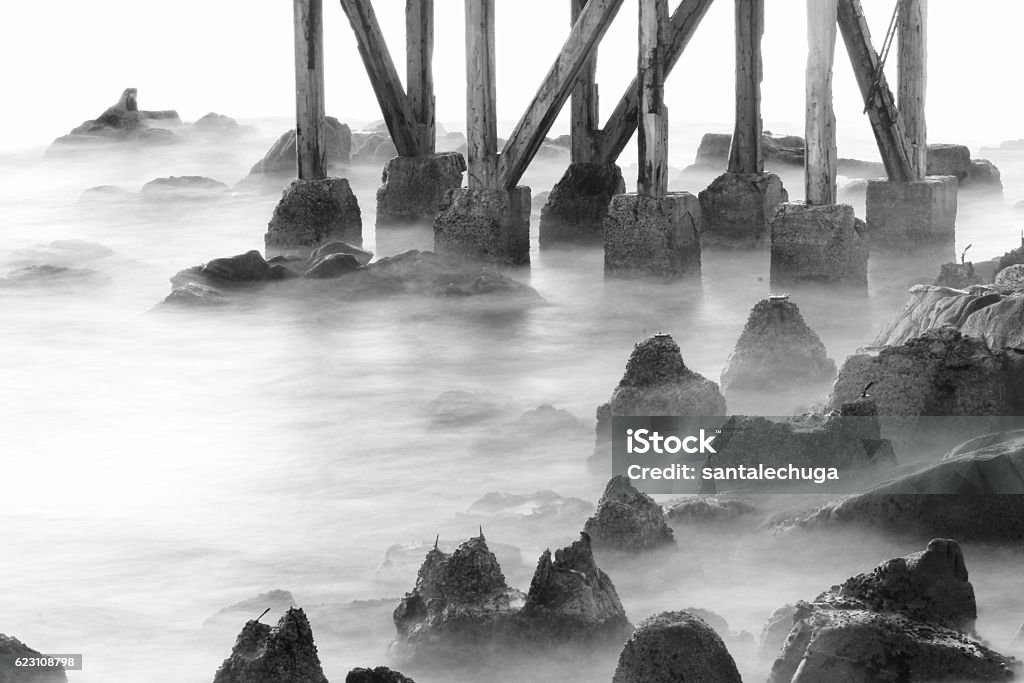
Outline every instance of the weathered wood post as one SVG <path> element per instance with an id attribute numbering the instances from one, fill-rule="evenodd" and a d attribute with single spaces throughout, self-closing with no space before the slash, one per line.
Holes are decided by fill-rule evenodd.
<path id="1" fill-rule="evenodd" d="M 832 74 L 837 33 L 838 8 L 837 0 L 807 0 L 808 54 L 806 73 L 805 136 L 805 202 L 781 204 L 772 226 L 771 287 L 819 286 L 829 284 L 867 288 L 868 241 L 862 223 L 857 222 L 852 206 L 836 204 L 836 178 L 837 164 L 836 127 L 832 96 Z"/>
<path id="2" fill-rule="evenodd" d="M 675 278 L 700 274 L 700 204 L 695 196 L 687 192 L 668 193 L 668 118 L 663 96 L 667 62 L 669 18 L 667 0 L 640 0 L 638 48 L 637 91 L 638 172 L 637 193 L 616 195 L 612 198 L 604 224 L 605 276 L 633 276 L 640 275 Z"/>
<path id="3" fill-rule="evenodd" d="M 296 138 L 297 178 L 305 180 L 326 178 L 326 147 L 325 124 L 322 0 L 294 0 L 294 39 L 296 86 Z"/>
<path id="4" fill-rule="evenodd" d="M 761 87 L 763 72 L 761 43 L 764 32 L 765 0 L 735 0 L 735 51 L 736 57 L 735 110 L 735 127 L 731 145 L 727 172 L 717 178 L 700 195 L 703 222 L 702 243 L 716 246 L 750 248 L 766 246 L 772 220 L 779 204 L 789 199 L 779 176 L 764 172 L 762 144 Z"/>
<path id="5" fill-rule="evenodd" d="M 407 92 L 416 123 L 419 142 L 418 151 L 420 155 L 434 154 L 436 125 L 433 69 L 434 29 L 434 0 L 407 0 L 406 13 Z"/>
<path id="6" fill-rule="evenodd" d="M 466 105 L 468 185 L 470 189 L 496 189 L 497 143 L 496 87 L 495 76 L 495 0 L 465 0 L 466 34 L 467 101 Z"/>
<path id="7" fill-rule="evenodd" d="M 296 85 L 296 127 L 295 134 L 297 177 L 286 190 L 274 211 L 265 236 L 266 257 L 281 255 L 309 256 L 312 251 L 329 242 L 342 241 L 358 246 L 362 246 L 362 220 L 357 200 L 346 179 L 327 176 L 326 154 L 327 150 L 324 98 L 324 74 L 322 0 L 293 0 Z"/>
<path id="8" fill-rule="evenodd" d="M 596 55 L 582 68 L 571 97 L 570 127 L 571 149 L 571 163 L 590 163 L 594 160 L 596 139 L 600 128 L 598 87 L 596 83 L 596 73 L 597 59 Z M 571 25 L 575 25 L 588 0 L 569 0 L 571 4 Z"/>
<path id="9" fill-rule="evenodd" d="M 807 203 L 813 205 L 827 205 L 836 203 L 836 179 L 837 159 L 836 126 L 832 94 L 833 68 L 837 30 L 837 0 L 807 0 L 808 20 L 808 56 L 806 76 L 805 142 L 806 146 L 805 169 L 805 198 Z"/>
<path id="10" fill-rule="evenodd" d="M 668 120 L 667 109 L 664 103 L 664 84 L 665 80 L 664 57 L 665 39 L 668 20 L 667 0 L 640 0 L 639 23 L 639 52 L 638 61 L 640 109 L 638 122 L 639 171 L 637 185 L 638 194 L 653 197 L 663 197 L 667 194 L 668 176 Z"/>
<path id="11" fill-rule="evenodd" d="M 912 180 L 922 180 L 927 174 L 927 132 L 925 112 L 927 73 L 927 0 L 899 0 L 898 13 L 898 107 L 911 150 Z"/>

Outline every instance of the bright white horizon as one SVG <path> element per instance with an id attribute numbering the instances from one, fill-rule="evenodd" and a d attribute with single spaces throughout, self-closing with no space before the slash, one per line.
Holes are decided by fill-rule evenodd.
<path id="1" fill-rule="evenodd" d="M 293 116 L 292 3 L 284 1 L 255 3 L 238 0 L 185 0 L 157 5 L 126 0 L 96 0 L 90 4 L 55 0 L 44 3 L 6 3 L 1 15 L 0 54 L 4 60 L 5 124 L 0 132 L 0 149 L 16 149 L 43 145 L 112 104 L 124 87 L 138 87 L 144 109 L 174 108 L 188 121 L 212 110 L 239 118 Z M 943 0 L 930 3 L 929 139 L 981 145 L 1024 136 L 1023 99 L 1017 91 L 1018 29 L 1024 22 L 1024 4 L 1010 0 Z M 518 118 L 536 90 L 568 32 L 569 0 L 498 0 L 498 115 L 507 125 Z M 667 83 L 667 98 L 672 122 L 704 123 L 727 130 L 732 117 L 733 61 L 732 0 L 717 0 Z M 764 47 L 763 119 L 766 128 L 777 132 L 802 133 L 805 5 L 798 0 L 770 0 Z M 345 17 L 336 2 L 325 1 L 328 112 L 344 121 L 367 121 L 381 118 Z M 463 2 L 438 0 L 435 75 L 439 120 L 456 129 L 464 129 Z M 635 70 L 636 4 L 628 1 L 602 44 L 599 68 L 603 115 L 607 117 Z M 867 126 L 842 40 L 837 41 L 835 96 L 841 150 L 844 129 Z M 375 6 L 400 72 L 404 72 L 404 1 L 376 0 Z M 891 0 L 864 0 L 879 48 L 893 6 Z M 554 130 L 565 129 L 565 115 Z"/>

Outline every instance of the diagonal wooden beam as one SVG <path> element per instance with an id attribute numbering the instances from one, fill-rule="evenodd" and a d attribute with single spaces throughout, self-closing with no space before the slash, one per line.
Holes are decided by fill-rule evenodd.
<path id="1" fill-rule="evenodd" d="M 858 85 L 866 102 L 866 109 L 883 163 L 891 181 L 904 182 L 914 178 L 911 149 L 891 91 L 883 73 L 879 73 L 880 58 L 873 46 L 867 23 L 860 0 L 838 0 L 838 24 L 851 61 Z M 879 78 L 875 86 L 876 73 Z"/>
<path id="2" fill-rule="evenodd" d="M 635 77 L 609 118 L 600 136 L 599 153 L 595 161 L 599 163 L 611 163 L 615 161 L 636 131 L 639 111 L 639 81 Z M 665 55 L 664 71 L 666 78 L 684 51 L 697 28 L 714 0 L 683 0 L 670 18 Z"/>
<path id="3" fill-rule="evenodd" d="M 509 138 L 498 162 L 498 178 L 501 186 L 510 189 L 516 186 L 539 148 L 576 84 L 579 74 L 592 58 L 602 38 L 622 5 L 624 0 L 590 0 L 580 12 L 569 36 L 530 105 Z"/>
<path id="4" fill-rule="evenodd" d="M 341 6 L 349 20 L 356 37 L 359 51 L 392 139 L 400 156 L 416 156 L 421 149 L 415 116 L 409 99 L 402 85 L 374 11 L 371 0 L 340 0 Z"/>

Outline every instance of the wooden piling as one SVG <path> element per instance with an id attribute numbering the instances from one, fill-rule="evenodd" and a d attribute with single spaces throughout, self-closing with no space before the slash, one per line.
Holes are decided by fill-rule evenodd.
<path id="1" fill-rule="evenodd" d="M 664 99 L 665 64 L 664 59 L 665 39 L 668 22 L 667 0 L 640 0 L 638 73 L 639 89 L 638 145 L 639 149 L 639 170 L 637 184 L 637 194 L 652 197 L 664 197 L 667 193 L 667 159 L 668 119 Z"/>
<path id="2" fill-rule="evenodd" d="M 406 11 L 407 94 L 416 123 L 419 154 L 428 155 L 435 153 L 436 133 L 434 85 L 432 64 L 434 43 L 434 0 L 407 0 Z"/>
<path id="3" fill-rule="evenodd" d="M 750 174 L 763 173 L 764 168 L 761 144 L 762 130 L 761 107 L 761 85 L 763 74 L 761 44 L 764 31 L 764 0 L 735 0 L 736 76 L 736 107 L 735 128 L 731 146 L 728 170 L 732 173 Z"/>
<path id="4" fill-rule="evenodd" d="M 838 18 L 839 28 L 848 52 L 859 88 L 865 101 L 865 107 L 881 157 L 890 181 L 903 182 L 913 178 L 911 154 L 901 117 L 884 73 L 879 67 L 881 60 L 873 45 L 860 0 L 838 0 Z"/>
<path id="5" fill-rule="evenodd" d="M 359 51 L 393 142 L 400 156 L 417 156 L 421 149 L 418 132 L 417 120 L 408 96 L 402 85 L 374 11 L 371 0 L 340 0 L 342 8 L 349 20 L 356 38 Z"/>
<path id="6" fill-rule="evenodd" d="M 921 180 L 927 173 L 927 130 L 925 112 L 927 72 L 927 0 L 899 0 L 898 11 L 898 108 L 908 141 L 913 180 Z"/>
<path id="7" fill-rule="evenodd" d="M 805 198 L 807 203 L 813 205 L 827 205 L 836 203 L 836 176 L 837 162 L 836 127 L 832 95 L 832 76 L 837 28 L 837 0 L 807 0 L 808 26 L 808 57 L 806 73 L 805 150 Z"/>
<path id="8" fill-rule="evenodd" d="M 496 91 L 495 74 L 495 0 L 465 0 L 467 80 L 467 176 L 469 189 L 496 189 L 497 143 Z"/>
<path id="9" fill-rule="evenodd" d="M 600 128 L 598 87 L 596 83 L 596 73 L 597 57 L 596 53 L 582 68 L 571 97 L 570 130 L 572 163 L 590 163 L 594 159 L 596 139 Z M 571 0 L 571 25 L 574 26 L 588 0 Z"/>
<path id="10" fill-rule="evenodd" d="M 297 178 L 305 180 L 327 178 L 326 158 L 322 0 L 293 0 L 296 89 L 296 142 Z"/>

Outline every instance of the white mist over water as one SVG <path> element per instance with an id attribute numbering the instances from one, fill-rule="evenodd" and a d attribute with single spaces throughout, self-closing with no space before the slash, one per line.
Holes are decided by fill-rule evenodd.
<path id="1" fill-rule="evenodd" d="M 1 263 L 5 271 L 34 261 L 19 250 L 61 239 L 83 239 L 109 246 L 113 257 L 67 264 L 103 271 L 113 284 L 76 290 L 0 289 L 4 496 L 0 500 L 0 629 L 42 650 L 84 652 L 86 670 L 69 675 L 73 683 L 141 680 L 171 683 L 210 681 L 248 615 L 204 628 L 203 621 L 226 605 L 274 588 L 289 589 L 310 614 L 327 677 L 339 682 L 350 667 L 384 664 L 394 599 L 413 586 L 418 561 L 388 577 L 376 572 L 391 544 L 442 538 L 457 541 L 476 533 L 476 522 L 459 516 L 488 491 L 527 493 L 546 488 L 595 502 L 607 477 L 586 471 L 594 409 L 614 388 L 634 342 L 659 331 L 673 333 L 690 367 L 716 380 L 753 304 L 768 293 L 766 256 L 708 252 L 702 285 L 647 286 L 603 281 L 600 251 L 537 253 L 530 271 L 516 271 L 552 305 L 520 312 L 488 312 L 488 303 L 390 299 L 354 304 L 333 293 L 299 300 L 269 294 L 242 311 L 151 313 L 169 290 L 168 276 L 189 265 L 259 247 L 278 194 L 240 194 L 218 203 L 81 205 L 77 197 L 89 185 L 116 184 L 134 191 L 154 176 L 208 175 L 233 185 L 291 123 L 259 119 L 259 134 L 239 141 L 95 157 L 43 159 L 41 144 L 104 110 L 128 84 L 138 87 L 143 108 L 180 107 L 187 120 L 214 109 L 230 115 L 287 114 L 291 107 L 290 7 L 184 1 L 156 10 L 134 3 L 10 3 L 4 11 L 4 62 L 19 64 L 44 11 L 59 49 L 33 50 L 33 70 L 5 70 L 5 93 L 19 93 L 34 106 L 9 107 L 0 156 Z M 967 57 L 995 61 L 1015 44 L 1001 37 L 1018 5 L 990 0 L 956 12 L 957 3 L 932 3 L 932 139 L 967 143 L 1003 170 L 1004 197 L 961 195 L 958 247 L 980 261 L 1017 245 L 1021 218 L 1011 206 L 1024 196 L 1024 156 L 978 149 L 1020 136 L 1018 96 L 1001 85 L 1003 74 Z M 608 568 L 635 623 L 657 610 L 701 607 L 722 613 L 735 629 L 757 631 L 772 608 L 816 593 L 882 560 L 919 549 L 861 537 L 836 550 L 834 540 L 808 537 L 798 547 L 748 534 L 694 536 L 679 541 L 701 565 L 652 577 L 629 568 Z M 731 129 L 729 3 L 716 4 L 671 82 L 672 166 L 688 165 L 703 132 Z M 835 293 L 809 293 L 794 299 L 837 361 L 867 342 L 906 298 L 904 285 L 923 273 L 875 273 L 870 298 L 837 301 Z M 550 3 L 519 2 L 520 16 L 501 0 L 501 21 L 522 22 L 498 37 L 504 134 L 537 86 L 565 29 L 535 20 Z M 766 43 L 765 126 L 778 133 L 801 133 L 803 17 L 770 14 Z M 1024 615 L 1017 559 L 968 549 L 967 560 L 982 608 L 980 628 L 1001 646 Z M 329 14 L 329 113 L 351 122 L 378 118 L 340 10 Z M 523 565 L 505 567 L 511 582 L 524 590 L 539 552 L 571 543 L 587 515 L 577 513 L 543 524 L 511 518 L 484 524 L 489 542 L 519 547 Z M 585 425 L 578 440 L 542 442 L 530 450 L 484 448 L 482 442 L 524 411 L 548 402 L 574 413 Z M 452 389 L 492 392 L 511 404 L 500 418 L 465 430 L 430 428 L 429 402 Z M 438 36 L 438 102 L 448 128 L 459 131 L 462 94 L 460 10 L 448 10 Z M 836 57 L 842 157 L 877 158 L 840 46 Z M 367 247 L 378 248 L 373 211 L 379 168 L 349 172 L 362 209 Z M 628 81 L 632 57 L 611 46 L 601 56 L 606 111 Z M 949 95 L 964 82 L 951 63 L 972 70 L 977 96 L 987 104 L 967 119 Z M 563 169 L 539 166 L 526 176 L 535 194 L 549 189 Z M 608 39 L 621 47 L 635 39 L 627 9 Z M 386 26 L 399 27 L 398 3 L 376 3 Z M 698 192 L 713 176 L 704 179 L 672 177 L 675 188 Z M 393 243 L 429 241 L 429 230 L 390 238 Z M 740 665 L 753 681 L 764 671 L 747 658 Z M 802 194 L 798 173 L 785 181 L 794 199 Z M 820 397 L 812 391 L 784 408 Z"/>

